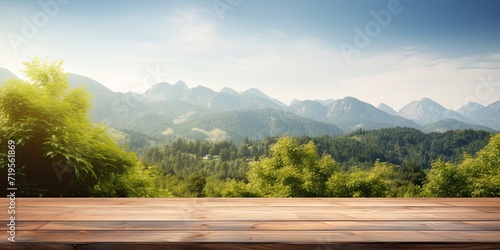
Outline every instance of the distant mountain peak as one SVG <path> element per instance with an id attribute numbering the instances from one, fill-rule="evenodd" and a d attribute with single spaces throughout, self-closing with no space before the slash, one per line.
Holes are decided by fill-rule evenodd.
<path id="1" fill-rule="evenodd" d="M 68 81 L 70 82 L 70 86 L 74 88 L 76 87 L 83 86 L 89 91 L 93 93 L 100 94 L 110 94 L 114 91 L 112 91 L 108 88 L 102 84 L 91 78 L 82 75 L 74 74 L 70 73 L 69 75 L 68 73 Z"/>
<path id="2" fill-rule="evenodd" d="M 445 108 L 441 105 L 433 100 L 429 98 L 424 98 L 419 101 L 417 100 L 411 102 L 402 108 L 400 111 L 408 107 L 418 108 L 421 109 L 425 109 L 438 110 L 443 111 L 448 109 Z"/>
<path id="3" fill-rule="evenodd" d="M 7 74 L 15 76 L 16 75 L 9 70 L 5 68 L 1 68 L 0 66 L 0 74 Z"/>
<path id="4" fill-rule="evenodd" d="M 305 100 L 293 99 L 289 106 L 295 106 L 293 105 L 303 104 L 305 103 L 318 105 L 327 106 L 327 105 L 322 104 L 320 101 L 316 100 Z"/>
<path id="5" fill-rule="evenodd" d="M 280 101 L 270 97 L 258 89 L 256 88 L 251 88 L 241 93 L 242 96 L 246 96 L 251 95 L 265 99 L 269 100 L 274 103 L 282 107 L 286 107 L 288 105 L 286 105 Z"/>
<path id="6" fill-rule="evenodd" d="M 9 70 L 5 68 L 0 68 L 0 85 L 2 85 L 5 80 L 7 80 L 11 79 L 18 78 L 16 75 Z"/>
<path id="7" fill-rule="evenodd" d="M 493 109 L 497 109 L 500 110 L 500 101 L 496 101 L 496 102 L 490 104 L 486 107 Z"/>
<path id="8" fill-rule="evenodd" d="M 181 80 L 180 80 L 173 85 L 173 86 L 177 86 L 182 88 L 186 90 L 189 89 L 185 82 L 184 82 Z"/>
<path id="9" fill-rule="evenodd" d="M 486 107 L 476 102 L 470 102 L 461 107 L 456 110 L 458 113 L 463 114 L 469 115 L 472 113 L 477 112 L 480 110 L 485 108 Z"/>
<path id="10" fill-rule="evenodd" d="M 293 106 L 298 104 L 302 102 L 303 101 L 301 101 L 297 99 L 293 99 L 290 104 L 289 106 Z"/>
<path id="11" fill-rule="evenodd" d="M 269 98 L 269 96 L 268 96 L 258 89 L 256 88 L 251 88 L 247 90 L 242 93 L 243 94 L 247 93 L 255 95 L 260 97 Z"/>
<path id="12" fill-rule="evenodd" d="M 399 116 L 399 114 L 391 107 L 384 103 L 380 103 L 378 107 L 377 107 L 378 109 L 383 111 L 391 115 Z"/>
<path id="13" fill-rule="evenodd" d="M 418 127 L 418 125 L 411 121 L 402 118 L 402 117 L 391 115 L 383 111 L 376 108 L 370 104 L 353 97 L 346 97 L 346 98 L 335 101 L 328 106 L 328 110 L 324 120 L 330 122 L 347 131 L 351 131 L 361 126 L 361 127 L 369 129 L 400 126 L 411 127 Z"/>
<path id="14" fill-rule="evenodd" d="M 155 86 L 159 87 L 168 86 L 172 86 L 170 83 L 166 82 L 160 82 L 155 84 L 151 87 L 155 87 Z"/>
<path id="15" fill-rule="evenodd" d="M 425 98 L 421 99 L 420 103 L 425 104 L 423 105 L 433 106 L 445 109 L 442 105 L 435 101 L 429 98 Z"/>
<path id="16" fill-rule="evenodd" d="M 476 102 L 471 102 L 463 106 L 469 106 L 480 107 L 484 108 L 485 106 Z"/>
<path id="17" fill-rule="evenodd" d="M 360 100 L 354 97 L 348 96 L 347 96 L 343 99 L 341 100 L 352 102 L 361 102 Z"/>
<path id="18" fill-rule="evenodd" d="M 232 89 L 227 87 L 224 87 L 218 92 L 221 93 L 233 95 L 238 95 L 240 94 L 236 91 Z"/>
<path id="19" fill-rule="evenodd" d="M 326 106 L 329 105 L 335 101 L 334 99 L 330 99 L 322 100 L 314 99 L 316 100 L 312 100 L 320 103 L 321 103 L 321 104 Z"/>
<path id="20" fill-rule="evenodd" d="M 184 82 L 178 81 L 176 84 L 172 85 L 166 82 L 162 82 L 155 84 L 148 89 L 144 94 L 150 98 L 156 100 L 183 100 L 190 90 Z"/>
<path id="21" fill-rule="evenodd" d="M 433 123 L 445 119 L 450 118 L 455 119 L 460 121 L 464 121 L 464 118 L 458 113 L 454 111 L 447 109 L 438 103 L 434 101 L 429 98 L 424 98 L 419 101 L 413 101 L 401 108 L 399 112 L 400 116 L 414 121 L 423 125 Z"/>
<path id="22" fill-rule="evenodd" d="M 211 89 L 201 85 L 198 85 L 195 87 L 191 89 L 201 89 L 214 91 Z"/>
<path id="23" fill-rule="evenodd" d="M 378 107 L 376 107 L 380 109 L 381 108 L 388 108 L 392 110 L 393 110 L 392 107 L 391 107 L 388 105 L 384 103 L 380 103 Z"/>

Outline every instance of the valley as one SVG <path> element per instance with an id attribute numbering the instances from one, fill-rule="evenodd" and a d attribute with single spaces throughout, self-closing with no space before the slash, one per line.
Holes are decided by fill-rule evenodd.
<path id="1" fill-rule="evenodd" d="M 498 196 L 498 147 L 500 138 L 494 128 L 499 107 L 498 102 L 485 106 L 470 103 L 456 111 L 449 110 L 428 98 L 410 103 L 397 112 L 383 103 L 377 108 L 352 96 L 337 100 L 294 101 L 288 106 L 256 89 L 252 89 L 239 93 L 228 88 L 216 92 L 205 87 L 188 88 L 184 81 L 175 84 L 157 83 L 144 93 L 116 93 L 88 77 L 63 73 L 60 62 L 49 63 L 36 58 L 27 64 L 29 82 L 19 79 L 4 81 L 0 89 L 0 136 L 17 144 L 23 179 L 21 196 L 91 196 L 206 197 L 482 197 Z M 14 75 L 5 70 L 0 70 L 0 80 Z M 55 175 L 43 175 L 50 166 L 54 169 Z"/>
<path id="2" fill-rule="evenodd" d="M 190 88 L 182 81 L 172 84 L 163 82 L 155 84 L 142 94 L 113 92 L 100 83 L 87 77 L 69 73 L 69 81 L 72 88 L 81 86 L 91 93 L 93 107 L 90 111 L 91 119 L 96 123 L 103 123 L 119 130 L 127 129 L 158 137 L 163 137 L 168 141 L 178 138 L 218 141 L 231 140 L 240 144 L 245 137 L 255 140 L 261 140 L 269 136 L 280 136 L 286 133 L 291 136 L 317 136 L 322 135 L 337 136 L 361 129 L 366 130 L 401 127 L 414 128 L 426 133 L 470 129 L 487 131 L 493 133 L 500 130 L 500 100 L 485 107 L 477 103 L 470 103 L 454 111 L 445 108 L 438 103 L 428 98 L 411 102 L 397 111 L 383 103 L 377 107 L 352 97 L 347 97 L 337 100 L 295 100 L 287 105 L 263 93 L 257 89 L 251 89 L 239 93 L 229 88 L 223 88 L 218 92 L 202 86 Z M 0 81 L 15 75 L 3 68 L 0 72 Z"/>

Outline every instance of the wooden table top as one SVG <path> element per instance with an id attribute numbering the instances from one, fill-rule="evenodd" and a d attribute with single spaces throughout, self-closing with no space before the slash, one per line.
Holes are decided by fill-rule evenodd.
<path id="1" fill-rule="evenodd" d="M 329 246 L 358 246 L 363 248 L 367 246 L 420 246 L 424 247 L 439 246 L 483 248 L 500 248 L 500 198 L 439 198 L 411 199 L 393 198 L 184 198 L 16 198 L 15 243 L 8 242 L 9 233 L 4 230 L 0 239 L 0 249 L 121 249 L 129 245 L 131 249 L 165 249 L 165 246 L 193 249 L 203 248 L 210 249 L 259 248 L 336 249 Z M 11 216 L 7 214 L 10 201 L 6 198 L 0 198 L 1 217 L 0 221 L 5 230 Z"/>

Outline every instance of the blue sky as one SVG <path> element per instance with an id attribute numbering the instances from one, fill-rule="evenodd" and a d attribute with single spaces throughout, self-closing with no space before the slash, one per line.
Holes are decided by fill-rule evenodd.
<path id="1" fill-rule="evenodd" d="M 255 87 L 287 104 L 294 99 L 339 99 L 350 95 L 377 106 L 381 101 L 397 109 L 411 101 L 429 97 L 454 110 L 470 100 L 486 105 L 500 99 L 500 1 L 473 0 L 308 0 L 188 0 L 142 1 L 42 0 L 38 1 L 18 0 L 0 0 L 0 65 L 19 75 L 23 62 L 36 55 L 53 59 L 64 59 L 66 71 L 91 77 L 115 91 L 125 92 L 130 91 L 140 92 L 159 81 L 176 82 L 181 79 L 191 87 L 202 85 L 218 90 L 226 86 L 240 91 Z"/>

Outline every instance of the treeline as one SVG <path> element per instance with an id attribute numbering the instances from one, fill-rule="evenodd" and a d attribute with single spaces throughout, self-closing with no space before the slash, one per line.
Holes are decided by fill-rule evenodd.
<path id="1" fill-rule="evenodd" d="M 404 128 L 394 128 L 370 131 L 357 131 L 342 137 L 291 138 L 286 136 L 283 138 L 271 137 L 261 141 L 252 141 L 245 139 L 243 145 L 239 146 L 231 142 L 209 142 L 191 141 L 179 139 L 168 145 L 153 147 L 144 151 L 143 159 L 144 164 L 158 167 L 158 175 L 155 179 L 155 185 L 174 196 L 262 196 L 266 197 L 297 196 L 313 196 L 368 197 L 377 196 L 401 197 L 430 196 L 436 192 L 423 191 L 426 184 L 430 181 L 427 175 L 431 167 L 436 168 L 436 164 L 444 162 L 455 166 L 464 160 L 464 155 L 474 155 L 487 144 L 491 134 L 486 132 L 470 130 L 425 134 L 417 130 Z M 270 183 L 291 183 L 292 187 L 270 185 Z M 306 146 L 308 152 L 296 153 Z M 311 186 L 299 188 L 302 182 Z M 297 159 L 298 162 L 286 163 L 290 159 Z M 284 176 L 276 177 L 286 172 Z M 291 148 L 287 152 L 284 148 Z"/>
<path id="2" fill-rule="evenodd" d="M 389 129 L 371 130 L 367 131 L 359 130 L 344 136 L 334 137 L 329 136 L 313 137 L 297 137 L 300 143 L 305 143 L 312 141 L 316 146 L 318 154 L 329 154 L 341 165 L 347 169 L 354 166 L 362 168 L 370 168 L 377 160 L 402 166 L 415 167 L 422 169 L 429 169 L 434 160 L 439 159 L 456 163 L 460 162 L 465 154 L 473 155 L 488 143 L 491 133 L 483 131 L 471 130 L 462 130 L 448 131 L 444 133 L 431 133 L 427 134 L 413 128 L 387 128 Z M 232 142 L 204 142 L 179 139 L 164 146 L 146 148 L 147 141 L 151 142 L 154 138 L 131 130 L 126 139 L 126 144 L 131 150 L 144 155 L 143 159 L 151 165 L 172 158 L 172 154 L 181 154 L 188 153 L 192 156 L 202 157 L 206 155 L 217 155 L 222 154 L 222 161 L 227 161 L 227 155 L 231 161 L 243 157 L 247 159 L 257 159 L 263 156 L 269 157 L 270 148 L 280 137 L 269 137 L 261 141 L 252 141 L 247 138 L 244 139 L 243 145 L 238 145 Z M 172 165 L 186 166 L 191 169 L 186 172 L 192 172 L 193 168 L 200 169 L 200 167 L 194 167 L 190 161 L 183 165 L 182 158 L 169 162 L 172 164 L 162 164 L 165 168 L 169 169 L 169 173 L 175 173 L 179 171 L 172 171 Z"/>
<path id="3" fill-rule="evenodd" d="M 349 167 L 356 166 L 366 168 L 372 166 L 377 160 L 407 167 L 418 167 L 422 169 L 427 169 L 431 167 L 432 162 L 438 159 L 455 163 L 460 162 L 463 158 L 464 153 L 473 155 L 487 144 L 490 137 L 491 133 L 483 131 L 471 130 L 455 130 L 442 133 L 424 133 L 419 130 L 410 128 L 398 128 L 400 127 L 366 131 L 360 130 L 351 133 L 345 136 L 335 137 L 323 136 L 325 137 L 303 137 L 299 138 L 300 143 L 314 142 L 320 154 L 326 153 L 330 155 L 338 162 L 345 166 Z"/>
<path id="4" fill-rule="evenodd" d="M 245 178 L 249 162 L 256 160 L 260 157 L 269 155 L 270 145 L 277 140 L 274 138 L 270 138 L 257 142 L 252 142 L 246 139 L 244 144 L 239 147 L 232 142 L 210 142 L 190 141 L 182 139 L 177 139 L 173 143 L 161 146 L 157 146 L 145 149 L 142 158 L 145 164 L 158 166 L 163 173 L 175 175 L 185 178 L 195 173 L 199 173 L 205 176 L 211 176 L 220 179 L 232 178 L 241 180 Z"/>

